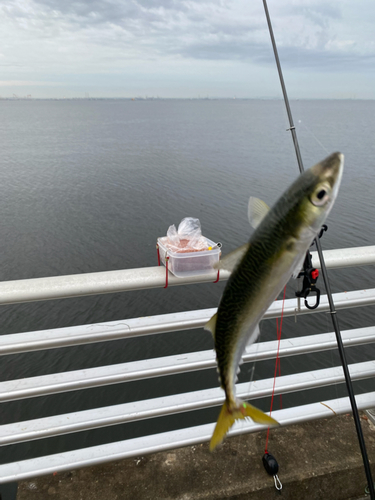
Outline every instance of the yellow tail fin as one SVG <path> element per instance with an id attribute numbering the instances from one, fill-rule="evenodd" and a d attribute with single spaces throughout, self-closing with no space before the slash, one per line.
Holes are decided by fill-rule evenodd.
<path id="1" fill-rule="evenodd" d="M 230 409 L 226 400 L 220 413 L 213 435 L 210 442 L 210 451 L 213 451 L 223 440 L 225 436 L 236 420 L 244 419 L 249 417 L 254 421 L 258 423 L 271 426 L 279 425 L 277 421 L 260 410 L 249 404 L 239 401 L 239 405 L 235 409 Z"/>

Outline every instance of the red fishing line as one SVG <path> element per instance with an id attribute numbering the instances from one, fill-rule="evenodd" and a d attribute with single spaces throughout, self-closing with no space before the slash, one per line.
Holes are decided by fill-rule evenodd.
<path id="1" fill-rule="evenodd" d="M 166 274 L 166 283 L 164 287 L 165 288 L 169 287 L 168 286 L 168 268 L 169 256 L 166 255 L 165 258 Z"/>
<path id="2" fill-rule="evenodd" d="M 161 264 L 160 257 L 160 253 L 159 246 L 160 245 L 156 244 L 157 253 L 158 265 L 159 267 Z"/>
<path id="3" fill-rule="evenodd" d="M 277 318 L 276 320 L 277 336 L 278 344 L 275 365 L 274 377 L 272 394 L 270 408 L 270 417 L 272 412 L 274 396 L 277 373 L 277 370 L 279 370 L 279 377 L 281 373 L 281 366 L 279 354 L 281 337 L 283 317 L 285 301 L 286 289 L 286 285 L 285 285 L 282 304 L 282 309 L 280 321 L 280 326 Z M 266 441 L 265 449 L 265 453 L 268 453 L 268 443 L 269 437 L 270 427 L 268 427 Z M 282 403 L 281 396 L 280 396 L 280 407 Z"/>

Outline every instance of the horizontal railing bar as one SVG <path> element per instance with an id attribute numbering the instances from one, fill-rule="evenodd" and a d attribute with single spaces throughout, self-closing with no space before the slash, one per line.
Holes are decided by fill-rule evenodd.
<path id="1" fill-rule="evenodd" d="M 323 252 L 324 256 L 324 260 L 327 268 L 334 269 L 352 267 L 370 265 L 375 264 L 375 246 L 364 246 L 362 247 L 354 247 L 350 248 L 326 250 Z M 312 266 L 320 269 L 320 260 L 317 252 L 311 252 L 312 258 Z"/>
<path id="2" fill-rule="evenodd" d="M 85 389 L 126 382 L 207 369 L 217 367 L 213 350 L 208 350 L 137 361 L 59 373 L 28 378 L 7 381 L 0 383 L 0 402 L 5 402 L 27 398 Z M 322 351 L 336 348 L 333 333 L 329 333 L 291 339 L 281 340 L 280 357 Z M 242 356 L 245 362 L 275 358 L 277 349 L 276 341 L 252 344 Z M 370 327 L 342 332 L 343 340 L 346 346 L 374 342 L 374 327 Z"/>
<path id="3" fill-rule="evenodd" d="M 0 337 L 0 355 L 6 355 L 55 348 L 123 339 L 155 334 L 180 331 L 202 327 L 215 312 L 216 308 L 208 309 L 134 318 L 116 321 L 46 330 L 4 335 Z"/>
<path id="4" fill-rule="evenodd" d="M 205 325 L 212 315 L 216 312 L 216 308 L 199 310 L 129 319 L 111 322 L 62 328 L 50 330 L 29 332 L 0 336 L 0 355 L 4 355 L 91 343 L 129 338 L 138 336 L 201 328 Z M 336 309 L 343 309 L 353 307 L 370 305 L 375 303 L 375 289 L 370 289 L 333 294 Z M 284 306 L 284 316 L 293 316 L 330 311 L 327 296 L 323 295 L 319 308 L 313 310 L 306 308 L 302 300 L 299 312 L 297 309 L 297 299 L 286 299 Z M 282 308 L 282 300 L 274 302 L 265 314 L 264 319 L 280 317 Z"/>
<path id="5" fill-rule="evenodd" d="M 122 424 L 135 421 L 165 416 L 178 413 L 202 409 L 223 404 L 225 398 L 222 390 L 218 388 L 209 389 L 140 401 L 107 407 L 97 408 L 83 411 L 8 424 L 0 427 L 0 445 L 7 445 L 27 441 L 52 437 L 64 434 L 90 430 L 97 428 Z M 275 395 L 289 393 L 342 383 L 345 381 L 342 366 L 328 368 L 278 377 L 275 389 Z M 250 398 L 254 400 L 270 396 L 273 389 L 273 378 L 270 378 L 250 383 L 237 384 L 237 394 L 241 399 L 246 400 Z M 366 379 L 375 376 L 375 361 L 360 363 L 349 365 L 350 374 L 353 381 Z"/>
<path id="6" fill-rule="evenodd" d="M 84 467 L 93 466 L 109 462 L 187 446 L 191 446 L 208 441 L 211 437 L 215 424 L 211 423 L 204 425 L 171 431 L 82 449 L 26 460 L 19 462 L 0 465 L 0 483 L 15 482 L 32 478 L 38 476 L 73 470 Z M 315 419 L 326 418 L 350 412 L 351 408 L 349 398 L 342 398 L 274 411 L 273 416 L 283 426 L 295 424 Z M 229 435 L 232 436 L 260 431 L 266 427 L 251 421 L 242 421 L 229 431 Z M 375 391 L 356 396 L 357 406 L 359 410 L 375 407 Z"/>
<path id="7" fill-rule="evenodd" d="M 285 357 L 320 352 L 335 349 L 337 348 L 337 340 L 334 332 L 284 339 L 280 341 L 279 357 Z M 259 342 L 248 347 L 242 357 L 244 363 L 266 360 L 275 358 L 278 350 L 278 341 L 269 341 L 267 342 Z M 343 343 L 345 347 L 356 346 L 375 342 L 375 327 L 366 327 L 362 328 L 347 330 L 341 332 Z"/>
<path id="8" fill-rule="evenodd" d="M 0 304 L 8 304 L 35 301 L 59 299 L 72 297 L 120 292 L 134 290 L 157 288 L 165 286 L 165 267 L 156 267 L 142 268 L 73 275 L 9 281 L 0 283 Z M 375 246 L 330 250 L 324 252 L 327 268 L 350 267 L 360 265 L 375 264 Z M 169 286 L 215 281 L 217 272 L 213 271 L 208 274 L 185 278 L 177 278 L 170 273 L 168 282 Z M 220 280 L 226 280 L 231 274 L 227 271 L 220 271 Z M 312 252 L 314 267 L 320 267 L 314 251 Z"/>
<path id="9" fill-rule="evenodd" d="M 375 302 L 375 289 L 368 289 L 364 290 L 358 290 L 333 294 L 332 295 L 335 305 L 336 310 L 346 309 L 356 307 L 361 307 L 374 304 Z M 296 316 L 299 314 L 306 314 L 326 312 L 330 311 L 327 295 L 322 295 L 320 298 L 320 304 L 318 308 L 312 310 L 305 307 L 302 299 L 300 305 L 300 310 L 297 309 L 297 299 L 289 299 L 285 301 L 283 316 L 285 317 Z M 270 306 L 263 319 L 269 319 L 279 317 L 281 314 L 282 301 L 276 301 Z"/>
<path id="10" fill-rule="evenodd" d="M 58 299 L 101 294 L 157 288 L 165 287 L 166 277 L 166 271 L 164 266 L 156 267 L 140 268 L 81 274 L 21 280 L 4 282 L 0 283 L 0 304 L 9 304 Z M 186 278 L 177 278 L 169 272 L 168 285 L 173 286 L 216 281 L 217 272 L 213 271 L 207 274 Z M 220 280 L 228 279 L 230 273 L 223 270 L 220 274 Z"/>

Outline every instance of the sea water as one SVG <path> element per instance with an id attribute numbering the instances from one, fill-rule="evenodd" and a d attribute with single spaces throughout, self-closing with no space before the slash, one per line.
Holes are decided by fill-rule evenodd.
<path id="1" fill-rule="evenodd" d="M 169 226 L 188 216 L 199 217 L 205 236 L 223 243 L 223 255 L 247 241 L 252 231 L 247 220 L 248 196 L 258 196 L 271 205 L 299 173 L 283 102 L 275 100 L 88 100 L 2 100 L 0 128 L 0 277 L 4 281 L 152 266 L 157 264 L 155 245 L 157 237 L 165 235 Z M 340 100 L 293 101 L 291 105 L 305 169 L 337 150 L 345 154 L 344 176 L 338 198 L 327 222 L 329 228 L 322 238 L 322 249 L 375 245 L 375 207 L 375 101 Z M 217 306 L 225 283 L 216 283 L 4 306 L 0 308 L 1 335 L 213 307 Z M 0 380 L 28 377 L 213 348 L 210 334 L 201 329 L 183 332 L 2 357 L 0 365 Z M 217 386 L 216 370 L 159 378 L 1 404 L 0 424 Z M 154 422 L 140 422 L 3 448 L 0 452 L 2 462 L 63 451 L 216 420 L 218 409 L 173 416 Z M 374 267 L 329 271 L 333 292 L 374 287 Z M 283 319 L 283 338 L 334 331 L 328 314 Z M 336 351 L 282 359 L 281 375 L 341 364 Z M 374 325 L 373 306 L 338 313 L 342 330 Z M 344 386 L 333 387 L 284 396 L 283 406 L 346 395 Z M 375 359 L 375 346 L 346 349 L 349 363 Z M 255 379 L 273 376 L 274 361 L 255 363 L 254 374 Z M 275 321 L 263 321 L 261 327 L 261 340 L 276 339 Z M 356 393 L 373 390 L 374 380 L 355 383 Z M 241 369 L 240 383 L 253 377 L 250 364 Z M 292 297 L 301 283 L 296 281 L 288 285 L 287 296 Z M 265 410 L 270 409 L 268 400 L 258 403 Z M 325 293 L 321 277 L 317 285 Z"/>

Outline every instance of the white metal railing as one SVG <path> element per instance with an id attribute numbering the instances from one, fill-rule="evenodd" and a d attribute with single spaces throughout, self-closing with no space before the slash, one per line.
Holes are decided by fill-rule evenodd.
<path id="1" fill-rule="evenodd" d="M 0 445 L 7 445 L 136 421 L 221 405 L 224 398 L 222 389 L 215 388 L 59 415 L 0 426 Z M 87 369 L 8 381 L 0 383 L 0 402 L 4 402 L 163 376 L 216 368 L 214 350 L 209 350 Z M 214 313 L 215 309 L 200 310 L 98 324 L 8 335 L 0 337 L 0 354 L 6 355 L 183 330 L 201 328 Z M 214 424 L 215 423 L 67 452 L 0 466 L 0 482 L 16 481 L 52 472 L 68 470 L 75 468 L 201 442 L 210 439 Z M 146 268 L 133 270 L 17 281 L 0 283 L 0 303 L 5 304 L 149 288 L 165 286 L 165 268 Z M 278 377 L 275 393 L 288 393 L 344 382 L 342 367 L 330 368 Z M 284 425 L 350 411 L 348 397 L 276 411 L 273 415 Z M 280 356 L 284 357 L 317 352 L 337 348 L 333 332 L 281 340 Z M 375 246 L 324 252 L 327 268 L 375 264 Z M 336 310 L 375 304 L 375 289 L 334 294 Z M 239 397 L 255 399 L 270 396 L 274 379 L 267 379 L 238 385 Z M 353 346 L 375 343 L 375 326 L 342 331 L 344 345 Z M 277 342 L 259 342 L 248 348 L 243 356 L 244 362 L 271 359 L 276 356 Z M 309 310 L 302 303 L 299 309 L 297 299 L 285 300 L 284 316 L 294 316 L 329 311 L 327 297 L 322 295 L 319 309 Z M 362 380 L 375 377 L 375 361 L 351 364 L 350 371 L 353 380 Z M 169 278 L 169 285 L 214 281 L 216 273 L 187 279 Z M 375 392 L 357 396 L 358 407 L 363 409 L 375 406 Z M 253 432 L 262 428 L 257 424 L 247 422 L 236 425 L 230 433 Z M 281 303 L 276 301 L 267 312 L 264 318 L 275 318 L 281 315 Z M 226 279 L 229 273 L 221 273 L 221 279 Z M 312 263 L 318 267 L 315 254 Z"/>
<path id="2" fill-rule="evenodd" d="M 147 440 L 141 437 L 77 450 L 24 461 L 17 464 L 7 464 L 0 467 L 1 479 L 3 483 L 32 478 L 36 476 L 77 469 L 81 467 L 94 466 L 104 463 L 152 453 L 156 450 L 163 451 L 184 446 L 195 445 L 209 440 L 213 430 L 213 423 L 189 428 L 147 436 Z M 339 398 L 323 402 L 319 402 L 297 407 L 274 411 L 273 416 L 282 425 L 288 425 L 321 418 L 326 418 L 350 412 L 351 408 L 348 398 Z M 239 425 L 235 424 L 229 432 L 231 436 L 263 430 L 264 426 L 245 421 Z M 362 410 L 370 407 L 375 407 L 375 392 L 356 396 L 358 409 Z"/>
<path id="3" fill-rule="evenodd" d="M 44 438 L 103 427 L 163 416 L 222 405 L 224 401 L 224 394 L 219 388 L 215 388 L 129 403 L 44 418 L 4 425 L 0 427 L 0 445 L 4 445 Z M 341 367 L 324 369 L 278 377 L 274 395 L 283 394 L 332 385 L 344 382 L 344 376 Z M 237 384 L 237 395 L 243 399 L 256 399 L 271 396 L 273 387 L 273 377 L 251 383 Z M 356 364 L 349 366 L 351 377 L 353 381 L 375 377 L 375 360 Z M 375 328 L 373 334 L 369 341 L 375 343 Z"/>
<path id="4" fill-rule="evenodd" d="M 202 328 L 216 311 L 215 307 L 208 309 L 168 314 L 95 324 L 89 326 L 85 325 L 48 330 L 6 335 L 1 338 L 0 347 L 0 355 L 11 354 L 84 344 L 129 338 L 162 333 Z M 335 306 L 337 310 L 370 305 L 375 303 L 375 288 L 334 294 Z M 284 317 L 303 315 L 330 311 L 327 297 L 322 295 L 319 308 L 313 310 L 306 308 L 302 301 L 298 311 L 298 303 L 296 299 L 286 299 L 284 306 Z M 270 319 L 280 317 L 282 306 L 281 301 L 276 301 L 270 306 L 263 319 Z"/>
<path id="5" fill-rule="evenodd" d="M 143 360 L 99 367 L 7 381 L 0 383 L 0 403 L 23 399 L 103 386 L 170 375 L 174 375 L 216 367 L 214 351 L 210 350 L 164 357 Z M 306 354 L 336 348 L 335 335 L 332 333 L 285 340 L 281 345 L 281 351 L 280 356 L 284 357 L 299 354 Z M 262 342 L 247 350 L 243 357 L 244 362 L 257 361 L 275 358 L 277 349 L 276 343 Z M 367 343 L 375 342 L 375 327 L 342 332 L 344 342 L 348 347 Z"/>
<path id="6" fill-rule="evenodd" d="M 165 283 L 165 267 L 152 267 L 134 269 L 63 276 L 12 281 L 0 283 L 0 304 L 8 304 L 92 295 L 162 287 Z M 324 252 L 326 268 L 343 268 L 374 264 L 375 246 L 333 250 L 328 250 Z M 217 273 L 213 272 L 204 275 L 187 278 L 177 278 L 171 275 L 169 277 L 169 286 L 215 281 Z M 313 267 L 320 268 L 319 260 L 316 252 L 312 252 Z M 220 280 L 228 279 L 230 272 L 220 271 Z"/>

